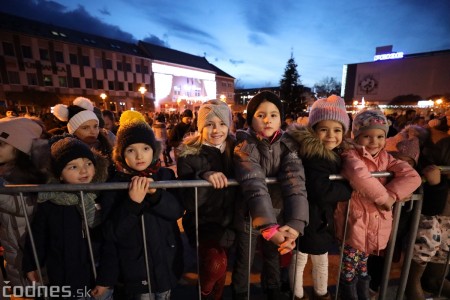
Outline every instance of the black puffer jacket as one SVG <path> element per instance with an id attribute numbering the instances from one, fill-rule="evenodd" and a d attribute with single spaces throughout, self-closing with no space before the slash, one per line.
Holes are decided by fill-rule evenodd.
<path id="1" fill-rule="evenodd" d="M 299 153 L 303 163 L 306 181 L 306 188 L 308 195 L 309 210 L 310 220 L 309 224 L 305 229 L 305 234 L 298 239 L 299 250 L 304 253 L 319 255 L 325 253 L 329 250 L 334 238 L 333 214 L 338 201 L 347 201 L 351 198 L 352 189 L 347 181 L 337 180 L 333 181 L 329 179 L 329 175 L 340 173 L 341 160 L 339 155 L 334 151 L 326 149 L 323 144 L 309 127 L 297 126 L 295 125 L 288 128 L 287 133 L 299 143 Z"/>
<path id="2" fill-rule="evenodd" d="M 271 144 L 265 139 L 260 140 L 251 128 L 237 131 L 237 144 L 234 157 L 236 179 L 240 184 L 243 194 L 243 200 L 236 203 L 239 207 L 236 224 L 239 230 L 245 230 L 245 223 L 249 211 L 252 217 L 252 224 L 255 229 L 261 229 L 274 224 L 286 224 L 303 234 L 309 219 L 308 206 L 304 173 L 302 162 L 297 153 L 298 146 L 294 140 L 284 133 L 275 141 Z M 267 185 L 265 181 L 266 177 L 277 177 L 278 184 Z"/>
<path id="3" fill-rule="evenodd" d="M 153 292 L 164 292 L 175 287 L 183 271 L 183 252 L 180 234 L 177 221 L 183 214 L 184 208 L 179 200 L 177 190 L 163 189 L 157 189 L 156 194 L 148 194 L 142 203 L 133 202 L 128 195 L 128 190 L 112 191 L 102 193 L 104 201 L 109 200 L 114 203 L 109 218 L 104 224 L 104 230 L 107 241 L 113 244 L 117 252 L 117 258 L 119 273 L 118 281 L 124 285 L 126 290 L 136 293 L 147 293 L 148 291 L 141 218 L 144 217 L 145 223 L 146 239 L 149 258 L 151 285 Z M 156 181 L 175 180 L 175 173 L 169 168 L 160 168 L 158 172 L 151 177 Z M 120 182 L 130 182 L 133 175 L 117 172 L 113 181 Z M 115 271 L 110 273 L 114 275 Z"/>
<path id="4" fill-rule="evenodd" d="M 232 229 L 234 213 L 234 202 L 235 204 L 238 188 L 236 187 L 229 187 L 222 189 L 215 189 L 211 187 L 198 188 L 198 206 L 199 234 L 200 240 L 211 240 L 218 241 L 221 245 L 226 247 L 231 245 L 234 234 Z M 226 151 L 222 154 L 218 148 L 202 145 L 199 147 L 195 147 L 184 144 L 180 145 L 180 153 L 177 162 L 177 168 L 178 178 L 182 180 L 200 180 L 205 172 L 212 171 L 221 172 L 230 179 L 234 177 L 232 162 L 232 158 L 235 142 L 233 136 L 228 136 L 226 143 Z M 195 244 L 195 190 L 191 188 L 183 190 L 183 203 L 186 209 L 186 213 L 183 217 L 183 226 L 191 244 Z"/>

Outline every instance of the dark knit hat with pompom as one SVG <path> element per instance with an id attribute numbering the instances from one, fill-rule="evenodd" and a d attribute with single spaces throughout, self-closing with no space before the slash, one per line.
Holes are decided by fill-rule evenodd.
<path id="1" fill-rule="evenodd" d="M 113 158 L 114 160 L 126 165 L 124 158 L 124 152 L 127 147 L 133 144 L 142 143 L 149 145 L 153 151 L 153 158 L 154 160 L 159 158 L 161 151 L 161 146 L 160 142 L 156 140 L 154 133 L 142 114 L 136 111 L 126 111 L 121 115 L 120 124 L 116 137 L 116 141 L 114 149 Z"/>

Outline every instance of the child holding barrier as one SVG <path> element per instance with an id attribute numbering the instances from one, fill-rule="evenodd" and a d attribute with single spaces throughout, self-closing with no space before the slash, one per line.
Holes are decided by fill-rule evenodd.
<path id="1" fill-rule="evenodd" d="M 48 288 L 44 294 L 54 297 L 74 297 L 78 299 L 93 299 L 94 295 L 98 299 L 110 299 L 112 292 L 107 286 L 103 286 L 103 275 L 110 270 L 103 269 L 104 265 L 97 266 L 102 240 L 93 236 L 93 230 L 100 222 L 100 215 L 99 206 L 96 205 L 97 193 L 91 192 L 84 193 L 84 200 L 86 219 L 84 219 L 83 206 L 79 192 L 39 192 L 37 210 L 32 222 L 31 227 L 37 254 L 40 266 L 46 269 L 48 277 Z M 70 135 L 53 136 L 49 141 L 51 156 L 51 174 L 49 183 L 80 184 L 87 184 L 93 182 L 105 182 L 108 176 L 108 159 L 90 149 L 85 143 Z M 37 267 L 32 249 L 31 240 L 27 238 L 24 251 L 23 269 L 30 281 L 39 282 Z M 88 233 L 91 237 L 94 263 L 92 262 L 87 238 Z M 96 285 L 100 287 L 91 293 L 87 292 Z M 99 276 L 95 279 L 93 263 Z M 88 228 L 84 226 L 86 221 Z"/>
<path id="2" fill-rule="evenodd" d="M 355 143 L 342 154 L 343 162 L 341 174 L 349 181 L 354 191 L 349 203 L 339 202 L 335 214 L 337 236 L 344 244 L 339 290 L 343 299 L 370 299 L 369 285 L 370 279 L 367 268 L 367 261 L 370 254 L 377 254 L 387 246 L 392 227 L 392 206 L 398 201 L 404 201 L 421 185 L 421 179 L 418 173 L 407 162 L 396 159 L 385 150 L 386 136 L 389 128 L 387 119 L 380 110 L 365 110 L 360 112 L 355 116 L 352 126 L 352 136 Z M 394 174 L 392 178 L 374 178 L 370 172 L 388 171 Z M 347 232 L 344 238 L 344 232 L 346 212 L 349 205 L 349 213 L 347 223 Z"/>
<path id="3" fill-rule="evenodd" d="M 161 148 L 160 142 L 156 139 L 151 127 L 147 124 L 143 115 L 135 111 L 125 111 L 121 116 L 113 153 L 113 158 L 117 171 L 111 182 L 130 182 L 128 190 L 109 191 L 102 193 L 102 198 L 113 203 L 109 217 L 104 224 L 104 230 L 107 241 L 115 250 L 115 259 L 117 263 L 115 273 L 116 284 L 114 297 L 118 299 L 132 300 L 137 299 L 170 299 L 171 289 L 176 286 L 183 270 L 183 252 L 177 220 L 182 217 L 184 210 L 176 189 L 149 188 L 151 182 L 174 180 L 176 175 L 172 169 L 162 167 L 159 159 Z"/>
<path id="4" fill-rule="evenodd" d="M 192 180 L 204 179 L 211 183 L 212 187 L 198 188 L 198 219 L 200 280 L 202 299 L 222 299 L 228 262 L 228 253 L 234 242 L 235 235 L 233 226 L 234 212 L 234 205 L 237 195 L 238 187 L 228 187 L 228 178 L 234 177 L 233 166 L 233 155 L 235 139 L 230 130 L 231 120 L 231 111 L 225 102 L 215 100 L 203 103 L 198 112 L 198 119 L 197 123 L 199 135 L 185 138 L 178 149 L 177 171 L 179 179 Z M 191 245 L 195 247 L 196 243 L 195 202 L 195 192 L 192 187 L 184 191 L 183 201 L 186 208 L 186 212 L 183 217 L 183 227 Z"/>
<path id="5" fill-rule="evenodd" d="M 269 299 L 280 299 L 281 295 L 280 258 L 279 254 L 289 253 L 295 246 L 295 239 L 304 233 L 304 229 L 308 222 L 308 205 L 306 193 L 304 172 L 302 162 L 297 153 L 298 149 L 298 144 L 281 130 L 282 103 L 278 96 L 268 91 L 263 91 L 254 96 L 247 105 L 247 121 L 249 129 L 236 131 L 237 143 L 234 153 L 234 163 L 236 178 L 243 194 L 242 200 L 235 203 L 238 208 L 235 216 L 237 229 L 236 238 L 236 259 L 232 276 L 233 295 L 235 299 L 247 299 L 248 279 L 248 264 L 252 264 L 255 251 L 256 237 L 259 232 L 262 236 L 261 245 L 264 258 L 261 279 L 262 285 Z M 266 185 L 266 177 L 274 177 L 278 178 L 278 184 Z M 251 248 L 249 249 L 249 237 L 252 233 Z M 252 219 L 250 224 L 249 213 Z M 249 263 L 249 251 L 251 259 Z"/>
<path id="6" fill-rule="evenodd" d="M 308 125 L 304 126 L 297 124 L 288 127 L 287 131 L 299 144 L 299 153 L 304 166 L 309 206 L 309 225 L 305 228 L 304 235 L 298 238 L 299 248 L 298 252 L 294 250 L 290 266 L 290 280 L 292 289 L 295 295 L 295 299 L 308 299 L 304 292 L 303 285 L 303 274 L 309 255 L 312 261 L 312 274 L 314 286 L 314 299 L 332 299 L 328 290 L 328 253 L 334 240 L 334 227 L 333 214 L 338 201 L 346 201 L 350 198 L 352 190 L 347 181 L 329 179 L 330 175 L 339 174 L 341 170 L 341 159 L 342 145 L 345 134 L 348 130 L 350 121 L 346 111 L 344 100 L 336 95 L 332 95 L 327 98 L 319 99 L 314 103 L 309 114 Z"/>

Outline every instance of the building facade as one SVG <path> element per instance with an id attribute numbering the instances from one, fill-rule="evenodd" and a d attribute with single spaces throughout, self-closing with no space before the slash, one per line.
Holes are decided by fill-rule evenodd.
<path id="1" fill-rule="evenodd" d="M 5 110 L 14 108 L 18 110 L 36 113 L 45 112 L 58 103 L 70 104 L 75 97 L 82 96 L 89 98 L 97 107 L 118 112 L 131 109 L 147 111 L 178 111 L 190 106 L 192 108 L 208 99 L 221 99 L 221 94 L 234 93 L 234 78 L 211 64 L 204 58 L 179 51 L 142 42 L 135 44 L 93 35 L 6 14 L 0 13 L 0 107 Z M 223 81 L 227 82 L 227 89 L 223 88 Z"/>
<path id="2" fill-rule="evenodd" d="M 372 104 L 391 104 L 393 99 L 400 96 L 411 95 L 420 96 L 421 99 L 430 99 L 435 96 L 450 95 L 450 50 L 405 55 L 401 52 L 379 53 L 374 57 L 374 61 L 344 65 L 342 83 L 341 96 L 343 96 L 347 103 L 364 100 Z"/>

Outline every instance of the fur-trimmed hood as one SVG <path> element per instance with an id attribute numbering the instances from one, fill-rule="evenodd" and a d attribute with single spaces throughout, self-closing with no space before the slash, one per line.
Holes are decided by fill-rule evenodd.
<path id="1" fill-rule="evenodd" d="M 301 158 L 311 158 L 316 157 L 324 159 L 331 161 L 338 161 L 338 154 L 334 151 L 327 149 L 323 144 L 317 137 L 312 128 L 305 126 L 294 124 L 287 128 L 287 134 L 291 136 L 299 145 L 299 154 Z M 345 143 L 344 140 L 341 145 Z"/>

